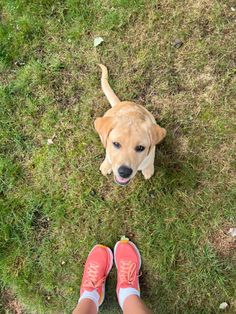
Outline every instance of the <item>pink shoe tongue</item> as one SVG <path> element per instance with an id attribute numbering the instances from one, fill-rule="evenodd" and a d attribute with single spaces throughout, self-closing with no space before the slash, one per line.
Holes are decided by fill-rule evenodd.
<path id="1" fill-rule="evenodd" d="M 122 283 L 121 285 L 120 283 L 120 288 L 123 288 L 132 287 L 132 285 L 128 283 Z"/>
<path id="2" fill-rule="evenodd" d="M 93 287 L 85 287 L 86 292 L 87 291 L 91 291 L 90 292 L 96 289 Z"/>

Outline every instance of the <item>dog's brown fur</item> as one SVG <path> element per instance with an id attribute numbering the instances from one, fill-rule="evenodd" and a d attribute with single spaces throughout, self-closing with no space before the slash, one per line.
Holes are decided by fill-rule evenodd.
<path id="1" fill-rule="evenodd" d="M 106 155 L 105 159 L 101 165 L 100 169 L 103 175 L 109 174 L 113 171 L 116 183 L 124 184 L 128 183 L 130 179 L 134 177 L 138 170 L 141 170 L 146 180 L 149 179 L 154 173 L 155 145 L 159 143 L 166 135 L 166 130 L 157 125 L 155 120 L 152 114 L 142 106 L 133 102 L 125 101 L 120 101 L 111 88 L 108 82 L 108 75 L 107 68 L 103 65 L 99 65 L 102 69 L 102 75 L 101 82 L 103 91 L 112 107 L 104 115 L 104 116 L 95 120 L 95 129 L 99 134 L 102 142 L 106 150 Z M 122 179 L 117 171 L 122 165 L 132 169 L 132 174 L 125 183 L 121 183 Z M 138 152 L 134 149 L 139 146 L 143 146 L 145 148 L 142 152 Z M 114 146 L 114 143 L 119 143 L 120 147 L 118 148 Z"/>

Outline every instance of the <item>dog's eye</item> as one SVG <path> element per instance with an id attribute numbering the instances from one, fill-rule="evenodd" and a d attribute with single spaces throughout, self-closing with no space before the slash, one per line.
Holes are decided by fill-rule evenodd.
<path id="1" fill-rule="evenodd" d="M 145 150 L 145 147 L 141 145 L 139 145 L 135 147 L 135 151 L 137 152 L 141 152 Z"/>
<path id="2" fill-rule="evenodd" d="M 113 142 L 114 147 L 118 149 L 121 147 L 121 144 L 117 142 Z"/>

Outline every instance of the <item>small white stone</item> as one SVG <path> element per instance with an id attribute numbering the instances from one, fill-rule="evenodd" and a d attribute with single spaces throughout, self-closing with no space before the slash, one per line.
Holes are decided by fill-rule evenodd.
<path id="1" fill-rule="evenodd" d="M 53 140 L 51 139 L 47 139 L 47 143 L 48 145 L 52 145 L 53 144 Z"/>
<path id="2" fill-rule="evenodd" d="M 224 302 L 220 304 L 219 309 L 224 310 L 228 307 L 228 303 Z"/>
<path id="3" fill-rule="evenodd" d="M 96 47 L 101 44 L 104 40 L 102 37 L 96 37 L 94 40 L 94 47 Z"/>
<path id="4" fill-rule="evenodd" d="M 62 260 L 61 265 L 64 265 L 65 263 L 65 261 L 63 261 Z"/>
<path id="5" fill-rule="evenodd" d="M 236 10 L 234 7 L 231 7 L 231 11 L 235 12 Z"/>

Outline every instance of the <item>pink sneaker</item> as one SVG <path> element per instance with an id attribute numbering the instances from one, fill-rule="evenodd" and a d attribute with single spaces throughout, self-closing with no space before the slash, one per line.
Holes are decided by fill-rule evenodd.
<path id="1" fill-rule="evenodd" d="M 117 269 L 117 286 L 116 291 L 119 302 L 120 302 L 119 297 L 119 293 L 121 288 L 131 288 L 135 289 L 139 292 L 140 291 L 139 282 L 139 273 L 141 266 L 141 257 L 138 249 L 135 244 L 128 240 L 122 240 L 117 242 L 114 249 L 114 258 Z"/>
<path id="2" fill-rule="evenodd" d="M 100 298 L 98 303 L 99 307 L 103 302 L 105 297 L 105 285 L 106 279 L 112 267 L 113 263 L 113 255 L 111 250 L 107 247 L 99 244 L 95 246 L 90 252 L 88 256 L 84 267 L 84 271 L 80 291 L 80 297 L 86 291 L 92 291 L 96 290 L 98 293 Z"/>

